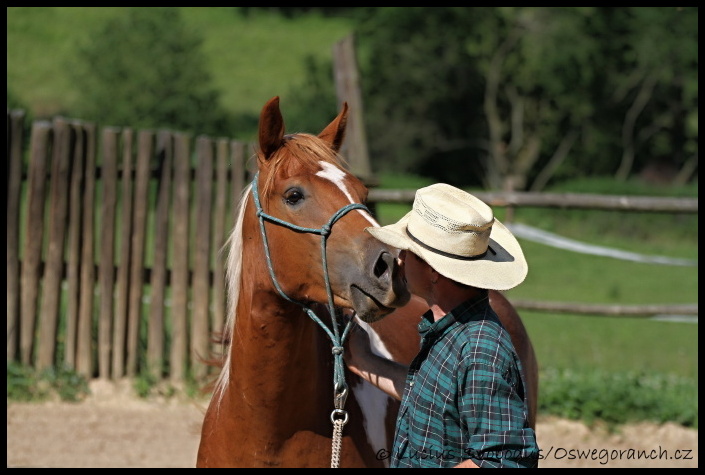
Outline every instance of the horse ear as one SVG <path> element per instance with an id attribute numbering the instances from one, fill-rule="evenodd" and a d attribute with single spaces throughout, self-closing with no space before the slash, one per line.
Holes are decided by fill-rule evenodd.
<path id="1" fill-rule="evenodd" d="M 343 102 L 342 109 L 338 116 L 317 136 L 327 142 L 334 151 L 338 152 L 342 145 L 344 139 L 348 113 L 348 107 L 347 102 Z"/>
<path id="2" fill-rule="evenodd" d="M 266 103 L 261 112 L 259 123 L 259 143 L 260 149 L 265 160 L 269 159 L 273 153 L 281 147 L 285 131 L 284 121 L 279 106 L 279 97 L 275 96 Z"/>

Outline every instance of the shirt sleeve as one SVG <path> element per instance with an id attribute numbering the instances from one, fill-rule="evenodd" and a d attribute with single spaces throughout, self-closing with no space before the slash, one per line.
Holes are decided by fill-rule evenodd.
<path id="1" fill-rule="evenodd" d="M 465 447 L 466 456 L 474 461 L 479 467 L 536 467 L 538 458 L 538 449 L 534 430 L 529 427 L 519 364 L 513 351 L 495 338 L 490 338 L 486 335 L 469 343 L 458 366 L 459 411 L 464 432 L 470 436 Z"/>

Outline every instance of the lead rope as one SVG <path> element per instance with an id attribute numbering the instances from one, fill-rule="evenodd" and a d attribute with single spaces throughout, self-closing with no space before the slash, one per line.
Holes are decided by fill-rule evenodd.
<path id="1" fill-rule="evenodd" d="M 369 211 L 367 207 L 359 203 L 349 204 L 338 210 L 320 229 L 300 227 L 265 213 L 260 203 L 257 183 L 259 171 L 254 176 L 252 184 L 252 191 L 264 247 L 269 274 L 279 294 L 285 299 L 302 307 L 309 316 L 313 320 L 321 326 L 331 339 L 334 364 L 334 409 L 330 416 L 333 427 L 332 451 L 331 468 L 339 468 L 343 428 L 348 421 L 348 413 L 344 409 L 348 393 L 348 387 L 345 380 L 343 355 L 344 347 L 344 342 L 352 326 L 352 318 L 346 325 L 341 336 L 339 331 L 336 310 L 334 306 L 328 271 L 326 251 L 326 243 L 332 227 L 335 223 L 351 210 L 358 209 Z M 265 219 L 273 223 L 287 227 L 296 231 L 321 235 L 321 246 L 322 264 L 330 314 L 333 331 L 328 328 L 312 310 L 303 303 L 295 300 L 286 295 L 279 284 L 274 272 L 264 223 Z"/>

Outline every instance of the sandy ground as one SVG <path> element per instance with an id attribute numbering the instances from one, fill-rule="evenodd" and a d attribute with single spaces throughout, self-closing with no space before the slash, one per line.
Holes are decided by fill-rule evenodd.
<path id="1" fill-rule="evenodd" d="M 41 404 L 7 403 L 7 467 L 125 467 L 163 467 L 167 468 L 194 467 L 200 434 L 200 428 L 207 401 L 179 400 L 142 400 L 134 397 L 128 386 L 94 382 L 91 386 L 92 394 L 87 400 L 79 403 L 46 402 Z M 645 423 L 621 427 L 618 433 L 609 434 L 605 429 L 589 429 L 580 423 L 554 418 L 540 418 L 537 429 L 538 442 L 542 450 L 541 468 L 573 467 L 660 467 L 693 468 L 698 466 L 698 431 L 672 424 L 657 425 Z"/>

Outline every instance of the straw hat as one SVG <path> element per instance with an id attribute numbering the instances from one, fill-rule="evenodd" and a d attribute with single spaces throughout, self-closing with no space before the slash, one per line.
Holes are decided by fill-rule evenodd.
<path id="1" fill-rule="evenodd" d="M 441 274 L 460 283 L 484 289 L 507 290 L 519 285 L 527 276 L 528 266 L 519 243 L 507 228 L 493 216 L 492 209 L 479 199 L 464 191 L 449 185 L 440 183 L 417 190 L 412 210 L 395 224 L 382 227 L 367 227 L 367 231 L 380 241 L 397 248 L 413 252 Z"/>

